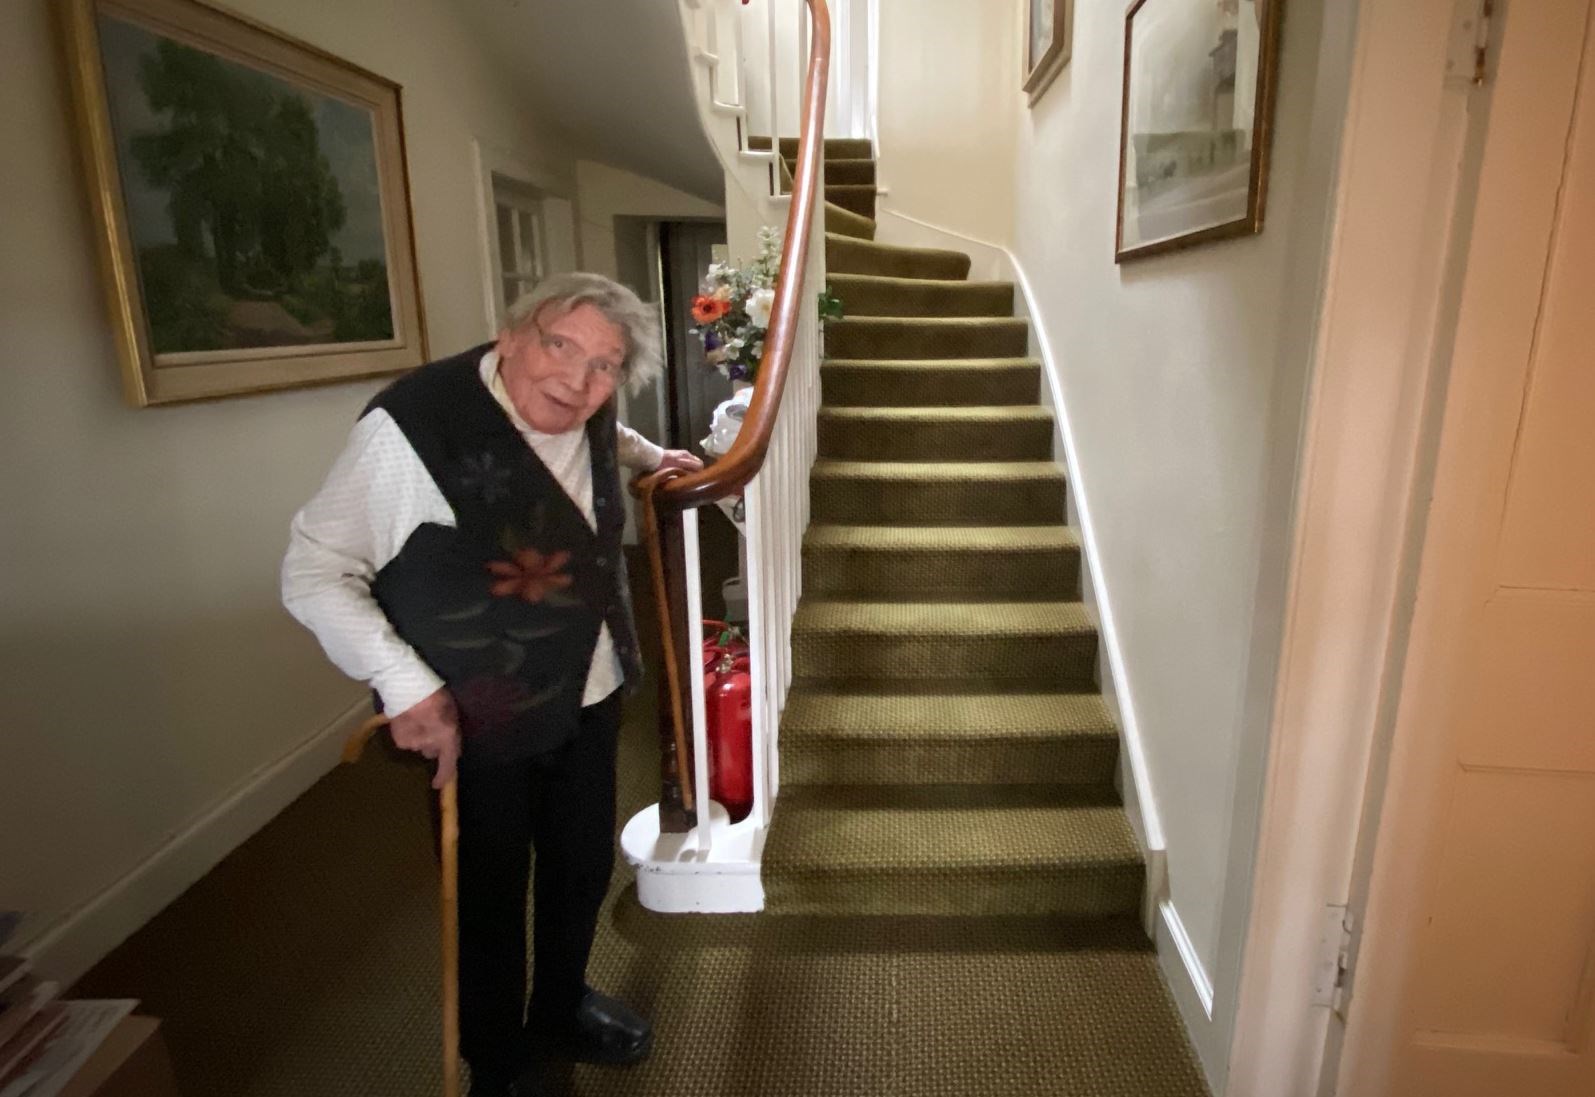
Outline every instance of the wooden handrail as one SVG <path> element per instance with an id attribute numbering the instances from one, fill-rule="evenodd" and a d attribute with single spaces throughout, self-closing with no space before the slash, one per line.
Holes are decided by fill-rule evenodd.
<path id="1" fill-rule="evenodd" d="M 763 464 L 777 420 L 807 295 L 804 280 L 818 192 L 831 44 L 831 24 L 827 0 L 806 0 L 810 15 L 811 49 L 805 80 L 797 162 L 775 288 L 776 297 L 753 390 L 739 433 L 727 454 L 698 472 L 664 471 L 639 479 L 635 488 L 643 503 L 643 537 L 648 549 L 662 641 L 664 671 L 660 700 L 662 771 L 660 821 L 663 832 L 686 832 L 697 822 L 685 709 L 687 662 L 698 646 L 685 633 L 685 590 L 680 513 L 737 494 L 757 475 Z M 779 128 L 772 119 L 771 147 L 777 157 L 780 153 Z"/>

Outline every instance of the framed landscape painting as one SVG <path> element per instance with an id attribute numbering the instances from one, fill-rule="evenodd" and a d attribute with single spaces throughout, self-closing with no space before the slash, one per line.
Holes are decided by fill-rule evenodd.
<path id="1" fill-rule="evenodd" d="M 1035 104 L 1068 62 L 1071 50 L 1072 0 L 1026 0 L 1026 29 L 1023 88 L 1030 104 Z"/>
<path id="2" fill-rule="evenodd" d="M 1264 218 L 1282 0 L 1135 0 L 1127 13 L 1116 245 L 1117 261 L 1170 251 L 1209 241 L 1261 232 Z"/>
<path id="3" fill-rule="evenodd" d="M 126 396 L 135 405 L 171 403 L 388 374 L 414 367 L 427 359 L 414 248 L 398 85 L 316 49 L 197 0 L 60 0 L 79 129 Z"/>

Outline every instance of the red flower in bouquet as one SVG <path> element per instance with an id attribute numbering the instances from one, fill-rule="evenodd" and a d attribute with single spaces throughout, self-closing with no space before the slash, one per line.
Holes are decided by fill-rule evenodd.
<path id="1" fill-rule="evenodd" d="M 725 316 L 731 309 L 731 301 L 722 299 L 716 296 L 700 295 L 693 299 L 691 311 L 694 319 L 698 324 L 710 324 L 716 322 Z"/>

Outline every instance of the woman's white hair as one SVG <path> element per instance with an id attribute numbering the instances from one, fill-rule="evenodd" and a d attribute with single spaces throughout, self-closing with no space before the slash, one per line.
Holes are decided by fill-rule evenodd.
<path id="1" fill-rule="evenodd" d="M 506 315 L 506 330 L 517 333 L 530 325 L 546 310 L 561 314 L 583 305 L 590 305 L 621 330 L 627 345 L 626 357 L 622 367 L 622 380 L 634 394 L 660 373 L 662 366 L 659 314 L 656 309 L 642 302 L 632 290 L 604 276 L 588 272 L 557 273 L 544 279 L 510 305 Z"/>

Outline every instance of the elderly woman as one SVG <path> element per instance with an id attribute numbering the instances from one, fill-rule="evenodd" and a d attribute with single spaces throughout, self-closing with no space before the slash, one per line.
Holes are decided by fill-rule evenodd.
<path id="1" fill-rule="evenodd" d="M 616 422 L 612 397 L 621 382 L 645 380 L 659 367 L 657 316 L 626 288 L 594 274 L 553 277 L 515 305 L 497 342 L 422 367 L 383 390 L 367 407 L 321 490 L 295 518 L 283 573 L 284 602 L 344 672 L 371 685 L 388 715 L 395 743 L 435 761 L 437 786 L 459 774 L 461 1017 L 463 1053 L 473 1070 L 473 1097 L 533 1093 L 535 1064 L 544 1053 L 618 1065 L 647 1055 L 652 1030 L 635 1012 L 585 985 L 585 969 L 613 861 L 616 742 L 623 690 L 640 671 L 622 550 L 623 506 L 620 468 L 700 467 L 695 456 L 661 449 Z M 535 846 L 534 983 L 528 1005 L 525 983 L 529 853 Z"/>

